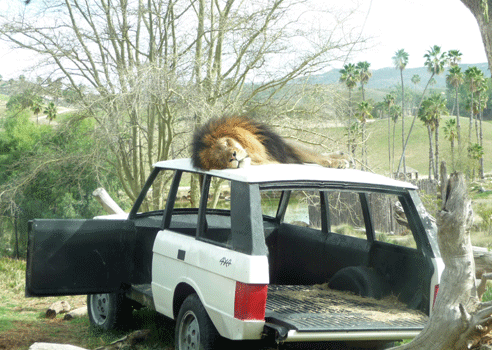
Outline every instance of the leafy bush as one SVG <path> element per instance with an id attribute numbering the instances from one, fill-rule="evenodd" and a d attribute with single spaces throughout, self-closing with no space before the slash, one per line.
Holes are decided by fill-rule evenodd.
<path id="1" fill-rule="evenodd" d="M 479 215 L 482 220 L 482 221 L 480 225 L 480 229 L 484 232 L 488 234 L 492 233 L 492 206 L 486 205 L 480 205 L 475 208 L 476 213 Z"/>

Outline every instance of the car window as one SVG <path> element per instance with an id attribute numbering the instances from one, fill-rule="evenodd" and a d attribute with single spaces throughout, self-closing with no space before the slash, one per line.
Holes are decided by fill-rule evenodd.
<path id="1" fill-rule="evenodd" d="M 305 190 L 297 190 L 296 189 L 283 191 L 279 190 L 267 190 L 261 192 L 262 208 L 263 215 L 271 217 L 276 217 L 282 195 L 284 195 L 287 201 L 287 205 L 283 217 L 282 222 L 299 226 L 319 229 L 321 228 L 319 191 Z"/>
<path id="2" fill-rule="evenodd" d="M 372 227 L 374 232 L 374 240 L 406 247 L 416 248 L 416 243 L 405 214 L 404 208 L 398 196 L 393 194 L 374 192 L 364 192 L 371 218 Z M 348 235 L 361 238 L 367 238 L 360 193 L 353 191 L 330 191 L 328 195 L 330 214 L 331 231 L 339 234 Z"/>
<path id="3" fill-rule="evenodd" d="M 328 206 L 327 232 L 356 237 L 362 239 L 373 239 L 378 241 L 406 247 L 416 248 L 416 243 L 405 214 L 404 207 L 398 195 L 379 192 L 338 190 L 325 190 Z M 282 193 L 290 194 L 282 222 L 302 227 L 309 227 L 320 231 L 322 226 L 321 219 L 320 191 L 293 189 L 291 190 L 266 190 L 261 192 L 263 216 L 275 217 L 280 204 Z M 372 230 L 375 232 L 367 232 L 362 200 L 367 202 L 368 214 L 371 218 Z"/>
<path id="4" fill-rule="evenodd" d="M 182 172 L 181 178 L 178 189 L 174 206 L 174 208 L 198 208 L 199 206 L 200 193 L 199 189 L 194 195 L 191 191 L 192 182 L 196 182 L 198 186 L 199 179 L 198 175 L 187 172 Z"/>
<path id="5" fill-rule="evenodd" d="M 279 202 L 282 194 L 282 191 L 264 190 L 266 191 L 261 191 L 261 201 L 262 211 L 263 215 L 274 218 L 276 217 L 277 211 L 279 206 Z"/>
<path id="6" fill-rule="evenodd" d="M 174 171 L 170 170 L 160 170 L 147 192 L 138 211 L 140 213 L 144 213 L 154 211 L 160 211 L 164 210 L 171 182 L 174 175 Z"/>
<path id="7" fill-rule="evenodd" d="M 365 239 L 367 238 L 364 218 L 359 193 L 352 191 L 328 191 L 329 214 L 330 220 L 330 231 L 339 234 L 352 236 Z"/>
<path id="8" fill-rule="evenodd" d="M 232 246 L 231 215 L 231 203 L 230 199 L 231 189 L 230 181 L 215 177 L 211 177 L 209 186 L 206 210 L 205 215 L 205 224 L 202 229 L 198 234 L 199 238 L 214 244 L 230 247 Z"/>
<path id="9" fill-rule="evenodd" d="M 414 237 L 404 209 L 404 206 L 397 195 L 377 193 L 368 194 L 375 234 L 375 240 L 405 247 L 415 248 L 417 247 L 416 242 Z"/>

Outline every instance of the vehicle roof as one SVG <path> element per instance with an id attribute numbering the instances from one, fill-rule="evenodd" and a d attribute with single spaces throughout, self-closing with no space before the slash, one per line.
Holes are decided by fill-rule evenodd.
<path id="1" fill-rule="evenodd" d="M 410 183 L 396 180 L 380 175 L 368 172 L 352 169 L 336 169 L 324 167 L 313 164 L 277 164 L 255 165 L 244 168 L 235 169 L 213 170 L 205 171 L 192 166 L 191 159 L 187 158 L 156 162 L 153 167 L 167 169 L 180 170 L 212 175 L 229 180 L 250 183 L 300 182 L 322 182 L 356 184 L 367 184 L 377 186 L 393 187 L 409 189 L 417 189 L 416 186 Z"/>

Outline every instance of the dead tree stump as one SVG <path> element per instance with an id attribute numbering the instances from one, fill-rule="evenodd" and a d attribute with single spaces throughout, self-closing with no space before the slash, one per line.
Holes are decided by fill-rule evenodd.
<path id="1" fill-rule="evenodd" d="M 441 170 L 442 198 L 443 202 L 441 210 L 437 213 L 438 238 L 440 250 L 445 266 L 441 279 L 439 292 L 436 299 L 433 311 L 428 323 L 422 332 L 410 343 L 395 348 L 393 349 L 446 350 L 473 349 L 489 331 L 492 324 L 492 302 L 482 303 L 477 294 L 475 279 L 475 265 L 472 247 L 470 240 L 470 229 L 472 222 L 472 213 L 471 202 L 468 198 L 464 175 L 453 173 L 447 182 L 445 166 Z"/>

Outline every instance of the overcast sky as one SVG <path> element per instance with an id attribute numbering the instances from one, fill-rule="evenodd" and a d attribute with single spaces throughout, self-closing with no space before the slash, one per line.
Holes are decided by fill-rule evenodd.
<path id="1" fill-rule="evenodd" d="M 392 67 L 392 58 L 397 50 L 402 49 L 409 53 L 409 61 L 408 68 L 423 66 L 424 61 L 423 56 L 432 45 L 440 45 L 444 51 L 459 49 L 463 54 L 462 63 L 479 63 L 486 62 L 486 57 L 477 23 L 470 11 L 458 0 L 361 0 L 359 10 L 360 23 L 364 23 L 363 34 L 374 38 L 371 47 L 351 59 L 354 63 L 360 61 L 368 61 L 373 69 Z M 23 72 L 29 65 L 31 58 L 23 54 L 12 52 L 0 41 L 0 73 L 4 80 L 18 77 L 21 73 L 29 77 L 29 72 Z M 0 0 L 0 11 L 6 2 L 21 0 Z"/>
<path id="2" fill-rule="evenodd" d="M 438 45 L 445 51 L 457 49 L 463 53 L 462 63 L 481 63 L 487 61 L 477 22 L 469 10 L 458 0 L 367 0 L 362 2 L 363 6 L 360 16 L 367 15 L 364 29 L 364 33 L 376 37 L 374 47 L 359 55 L 357 59 L 371 62 L 371 68 L 376 69 L 392 66 L 392 58 L 397 50 L 402 49 L 409 53 L 409 61 L 408 68 L 423 66 L 425 60 L 423 56 L 431 46 Z"/>

